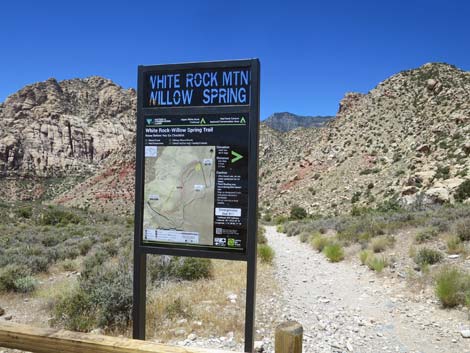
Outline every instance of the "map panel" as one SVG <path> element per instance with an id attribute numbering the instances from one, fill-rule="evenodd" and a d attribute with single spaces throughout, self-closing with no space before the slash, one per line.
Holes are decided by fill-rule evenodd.
<path id="1" fill-rule="evenodd" d="M 162 242 L 195 244 L 213 246 L 214 208 L 215 162 L 216 147 L 207 146 L 156 146 L 145 152 L 144 212 L 143 217 L 144 240 Z"/>

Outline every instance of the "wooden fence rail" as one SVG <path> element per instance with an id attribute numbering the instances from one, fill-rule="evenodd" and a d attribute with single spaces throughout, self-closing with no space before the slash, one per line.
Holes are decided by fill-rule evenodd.
<path id="1" fill-rule="evenodd" d="M 171 346 L 153 343 L 145 341 L 91 334 L 81 333 L 55 329 L 45 328 L 38 328 L 12 323 L 0 322 L 0 347 L 6 348 L 17 349 L 37 353 L 145 353 L 228 353 L 228 351 L 204 349 L 200 348 Z"/>
<path id="2" fill-rule="evenodd" d="M 228 351 L 189 347 L 182 347 L 159 344 L 146 341 L 75 332 L 49 328 L 39 328 L 8 322 L 0 322 L 0 348 L 8 348 L 22 350 L 35 353 L 151 353 L 234 353 Z M 276 353 L 302 353 L 302 326 L 296 322 L 287 322 L 276 328 Z"/>

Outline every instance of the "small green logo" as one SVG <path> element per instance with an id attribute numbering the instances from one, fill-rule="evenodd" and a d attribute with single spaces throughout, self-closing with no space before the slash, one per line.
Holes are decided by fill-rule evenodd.
<path id="1" fill-rule="evenodd" d="M 147 123 L 147 125 L 148 125 L 152 124 L 152 120 L 154 119 L 146 119 Z"/>
<path id="2" fill-rule="evenodd" d="M 228 238 L 228 242 L 227 243 L 229 247 L 234 247 L 235 245 L 235 239 L 231 238 Z"/>

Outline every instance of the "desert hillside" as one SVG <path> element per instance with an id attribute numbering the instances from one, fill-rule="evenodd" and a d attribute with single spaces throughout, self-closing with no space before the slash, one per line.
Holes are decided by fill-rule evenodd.
<path id="1" fill-rule="evenodd" d="M 350 210 L 353 206 L 374 207 L 388 201 L 401 203 L 409 206 L 427 204 L 453 202 L 456 189 L 469 177 L 470 156 L 470 74 L 448 64 L 427 64 L 417 69 L 404 71 L 380 83 L 367 94 L 349 93 L 342 99 L 336 118 L 323 129 L 299 129 L 283 134 L 263 126 L 261 132 L 260 164 L 261 168 L 260 194 L 263 208 L 273 214 L 285 213 L 292 205 L 297 204 L 313 213 L 329 214 Z"/>
<path id="2" fill-rule="evenodd" d="M 347 93 L 341 102 L 337 116 L 321 128 L 299 128 L 286 132 L 275 131 L 262 122 L 260 137 L 260 199 L 263 212 L 273 214 L 286 214 L 296 203 L 310 213 L 331 214 L 347 211 L 354 207 L 374 207 L 397 202 L 410 207 L 454 202 L 456 190 L 469 177 L 470 157 L 470 73 L 447 64 L 433 63 L 399 73 L 380 83 L 367 94 Z M 53 79 L 26 87 L 8 98 L 0 107 L 0 118 L 4 127 L 0 133 L 0 199 L 53 199 L 57 203 L 67 206 L 132 213 L 133 191 L 135 128 L 135 91 L 125 90 L 104 78 L 92 77 L 58 82 Z"/>

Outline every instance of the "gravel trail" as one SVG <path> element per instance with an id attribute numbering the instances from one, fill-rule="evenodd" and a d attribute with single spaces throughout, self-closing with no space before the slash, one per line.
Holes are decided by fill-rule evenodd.
<path id="1" fill-rule="evenodd" d="M 294 237 L 290 238 L 283 234 L 277 233 L 275 227 L 266 227 L 269 243 L 275 250 L 276 275 L 282 291 L 283 319 L 291 319 L 299 321 L 304 326 L 304 352 L 349 352 L 452 353 L 470 353 L 470 339 L 462 338 L 461 331 L 470 325 L 469 321 L 462 312 L 441 310 L 437 301 L 415 302 L 406 287 L 406 282 L 378 275 L 353 260 L 336 263 L 330 263 L 325 257 Z"/>

